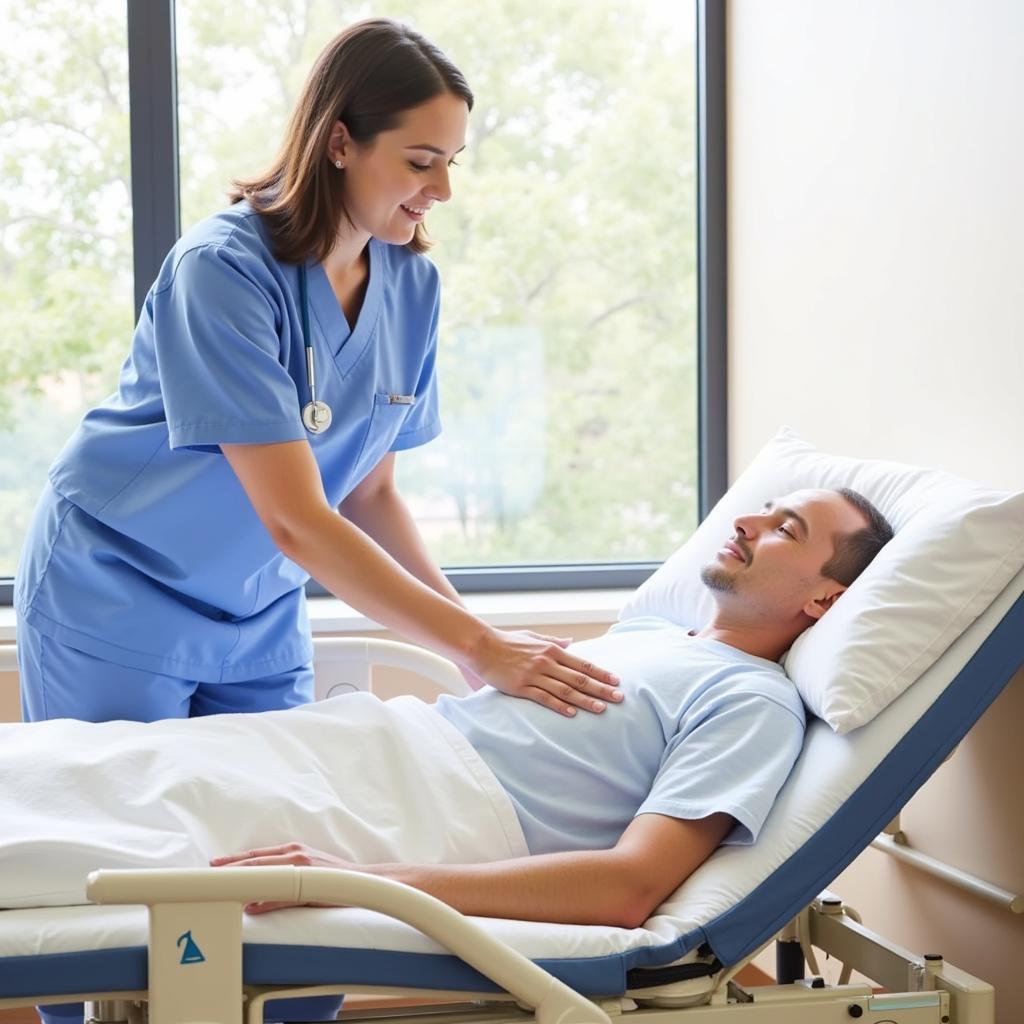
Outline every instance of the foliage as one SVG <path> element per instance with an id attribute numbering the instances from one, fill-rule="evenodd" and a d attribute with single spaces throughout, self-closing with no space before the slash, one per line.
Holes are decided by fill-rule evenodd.
<path id="1" fill-rule="evenodd" d="M 432 215 L 431 231 L 444 288 L 440 364 L 445 433 L 440 441 L 399 458 L 401 484 L 439 560 L 449 565 L 658 559 L 688 535 L 696 521 L 696 255 L 693 45 L 679 13 L 649 0 L 395 0 L 388 4 L 320 0 L 220 3 L 179 0 L 177 35 L 183 225 L 221 208 L 230 179 L 259 170 L 275 151 L 288 109 L 312 60 L 331 34 L 362 15 L 383 14 L 410 22 L 441 45 L 464 71 L 477 98 L 452 202 Z M 19 443 L 0 459 L 0 573 L 9 570 L 45 465 L 59 444 L 52 425 L 68 419 L 68 402 L 94 402 L 113 387 L 131 330 L 131 252 L 125 8 L 50 0 L 10 10 L 0 49 L 0 289 L 0 428 Z M 45 402 L 59 412 L 44 431 L 24 430 L 22 418 Z"/>

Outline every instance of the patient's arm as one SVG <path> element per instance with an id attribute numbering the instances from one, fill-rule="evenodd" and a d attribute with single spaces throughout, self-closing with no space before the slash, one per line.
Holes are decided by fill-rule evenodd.
<path id="1" fill-rule="evenodd" d="M 641 926 L 654 909 L 715 850 L 734 823 L 730 815 L 719 813 L 700 820 L 683 820 L 652 813 L 635 817 L 613 849 L 539 855 L 480 864 L 460 865 L 426 865 L 404 864 L 356 865 L 296 844 L 213 861 L 218 865 L 290 864 L 341 867 L 397 880 L 437 897 L 467 915 L 565 923 L 600 924 L 630 928 Z M 275 909 L 288 904 L 266 904 L 250 908 L 254 911 Z"/>

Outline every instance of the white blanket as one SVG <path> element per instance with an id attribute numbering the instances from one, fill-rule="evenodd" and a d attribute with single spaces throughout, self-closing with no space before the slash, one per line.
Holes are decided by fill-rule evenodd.
<path id="1" fill-rule="evenodd" d="M 358 862 L 469 863 L 521 856 L 528 853 L 513 805 L 493 775 L 460 732 L 415 697 L 400 697 L 387 702 L 361 692 L 286 711 L 145 723 L 116 722 L 93 724 L 68 720 L 0 726 L 0 908 L 84 904 L 86 874 L 98 868 L 207 866 L 210 857 L 294 841 Z"/>

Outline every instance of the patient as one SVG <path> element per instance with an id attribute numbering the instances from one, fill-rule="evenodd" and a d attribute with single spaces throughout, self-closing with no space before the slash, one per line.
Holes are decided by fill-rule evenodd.
<path id="1" fill-rule="evenodd" d="M 353 814 L 342 820 L 360 834 L 354 844 L 328 839 L 330 850 L 285 841 L 282 845 L 253 844 L 253 832 L 188 837 L 192 853 L 215 850 L 230 834 L 251 849 L 211 859 L 215 866 L 306 865 L 345 868 L 391 878 L 433 894 L 467 915 L 636 927 L 722 843 L 753 843 L 800 750 L 804 728 L 804 710 L 793 686 L 777 663 L 797 636 L 829 610 L 893 532 L 871 503 L 851 491 L 802 490 L 737 519 L 731 536 L 701 573 L 717 611 L 704 628 L 688 630 L 660 619 L 630 619 L 573 648 L 619 675 L 624 699 L 603 715 L 553 716 L 538 705 L 487 688 L 465 698 L 441 697 L 434 711 L 419 707 L 417 712 L 465 747 L 453 770 L 481 780 L 472 821 L 435 820 L 466 804 L 451 776 L 418 777 L 420 770 L 396 768 L 397 786 L 415 790 L 414 803 L 438 800 L 426 830 L 440 833 L 441 851 L 410 834 L 387 844 Z M 169 757 L 196 768 L 148 802 L 157 806 L 147 821 L 173 861 L 170 836 L 186 830 L 182 808 L 190 791 L 198 792 L 212 769 L 197 766 L 210 754 L 198 741 L 199 731 L 219 728 L 202 720 L 162 724 L 40 722 L 3 730 L 38 730 L 32 734 L 7 732 L 0 738 L 0 769 L 16 791 L 44 785 L 51 796 L 61 789 L 61 776 L 29 785 L 29 775 L 46 762 L 45 744 L 66 742 L 54 729 L 77 729 L 76 736 L 90 736 L 89 730 L 122 729 L 118 736 L 166 735 L 176 738 L 150 758 L 148 743 L 131 755 L 138 772 L 121 794 L 96 799 L 94 835 L 85 869 L 135 863 L 120 856 L 127 846 L 110 805 L 143 807 Z M 321 808 L 307 823 L 281 816 L 257 834 L 324 844 L 317 820 L 338 810 L 323 802 L 318 788 L 308 802 Z M 267 744 L 288 744 L 287 725 L 311 712 L 304 710 L 222 717 L 233 729 L 263 728 Z M 355 697 L 338 698 L 311 715 L 334 728 L 348 709 L 367 708 L 374 715 L 399 702 L 345 703 Z M 396 831 L 425 832 L 413 806 L 377 829 L 394 840 Z M 18 867 L 19 841 L 0 838 L 0 878 Z M 345 781 L 370 788 L 384 804 L 401 791 L 373 777 Z M 365 730 L 336 740 L 362 748 L 380 747 L 382 736 Z M 20 847 L 22 860 L 66 859 L 40 845 Z M 239 788 L 246 781 L 225 780 L 222 802 L 242 799 Z M 477 824 L 497 837 L 477 845 L 467 836 Z M 22 739 L 23 752 L 5 760 L 4 741 Z M 312 786 L 306 770 L 285 781 L 293 789 Z M 220 813 L 210 805 L 209 789 L 199 800 L 211 820 Z M 43 798 L 22 817 L 39 819 Z M 263 913 L 286 904 L 263 904 L 248 909 Z M 0 808 L 9 823 L 19 809 Z M 100 755 L 85 757 L 87 774 Z"/>

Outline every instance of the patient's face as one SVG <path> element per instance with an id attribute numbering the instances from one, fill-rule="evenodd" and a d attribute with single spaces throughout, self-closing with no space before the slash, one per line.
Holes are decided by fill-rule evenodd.
<path id="1" fill-rule="evenodd" d="M 833 554 L 835 536 L 856 531 L 867 525 L 861 513 L 836 492 L 825 490 L 801 490 L 768 502 L 761 510 L 735 518 L 733 536 L 725 538 L 713 561 L 703 568 L 700 578 L 716 594 L 719 604 L 737 604 L 763 621 L 787 621 L 806 613 L 813 618 L 824 611 L 843 588 L 823 576 L 820 570 Z"/>

